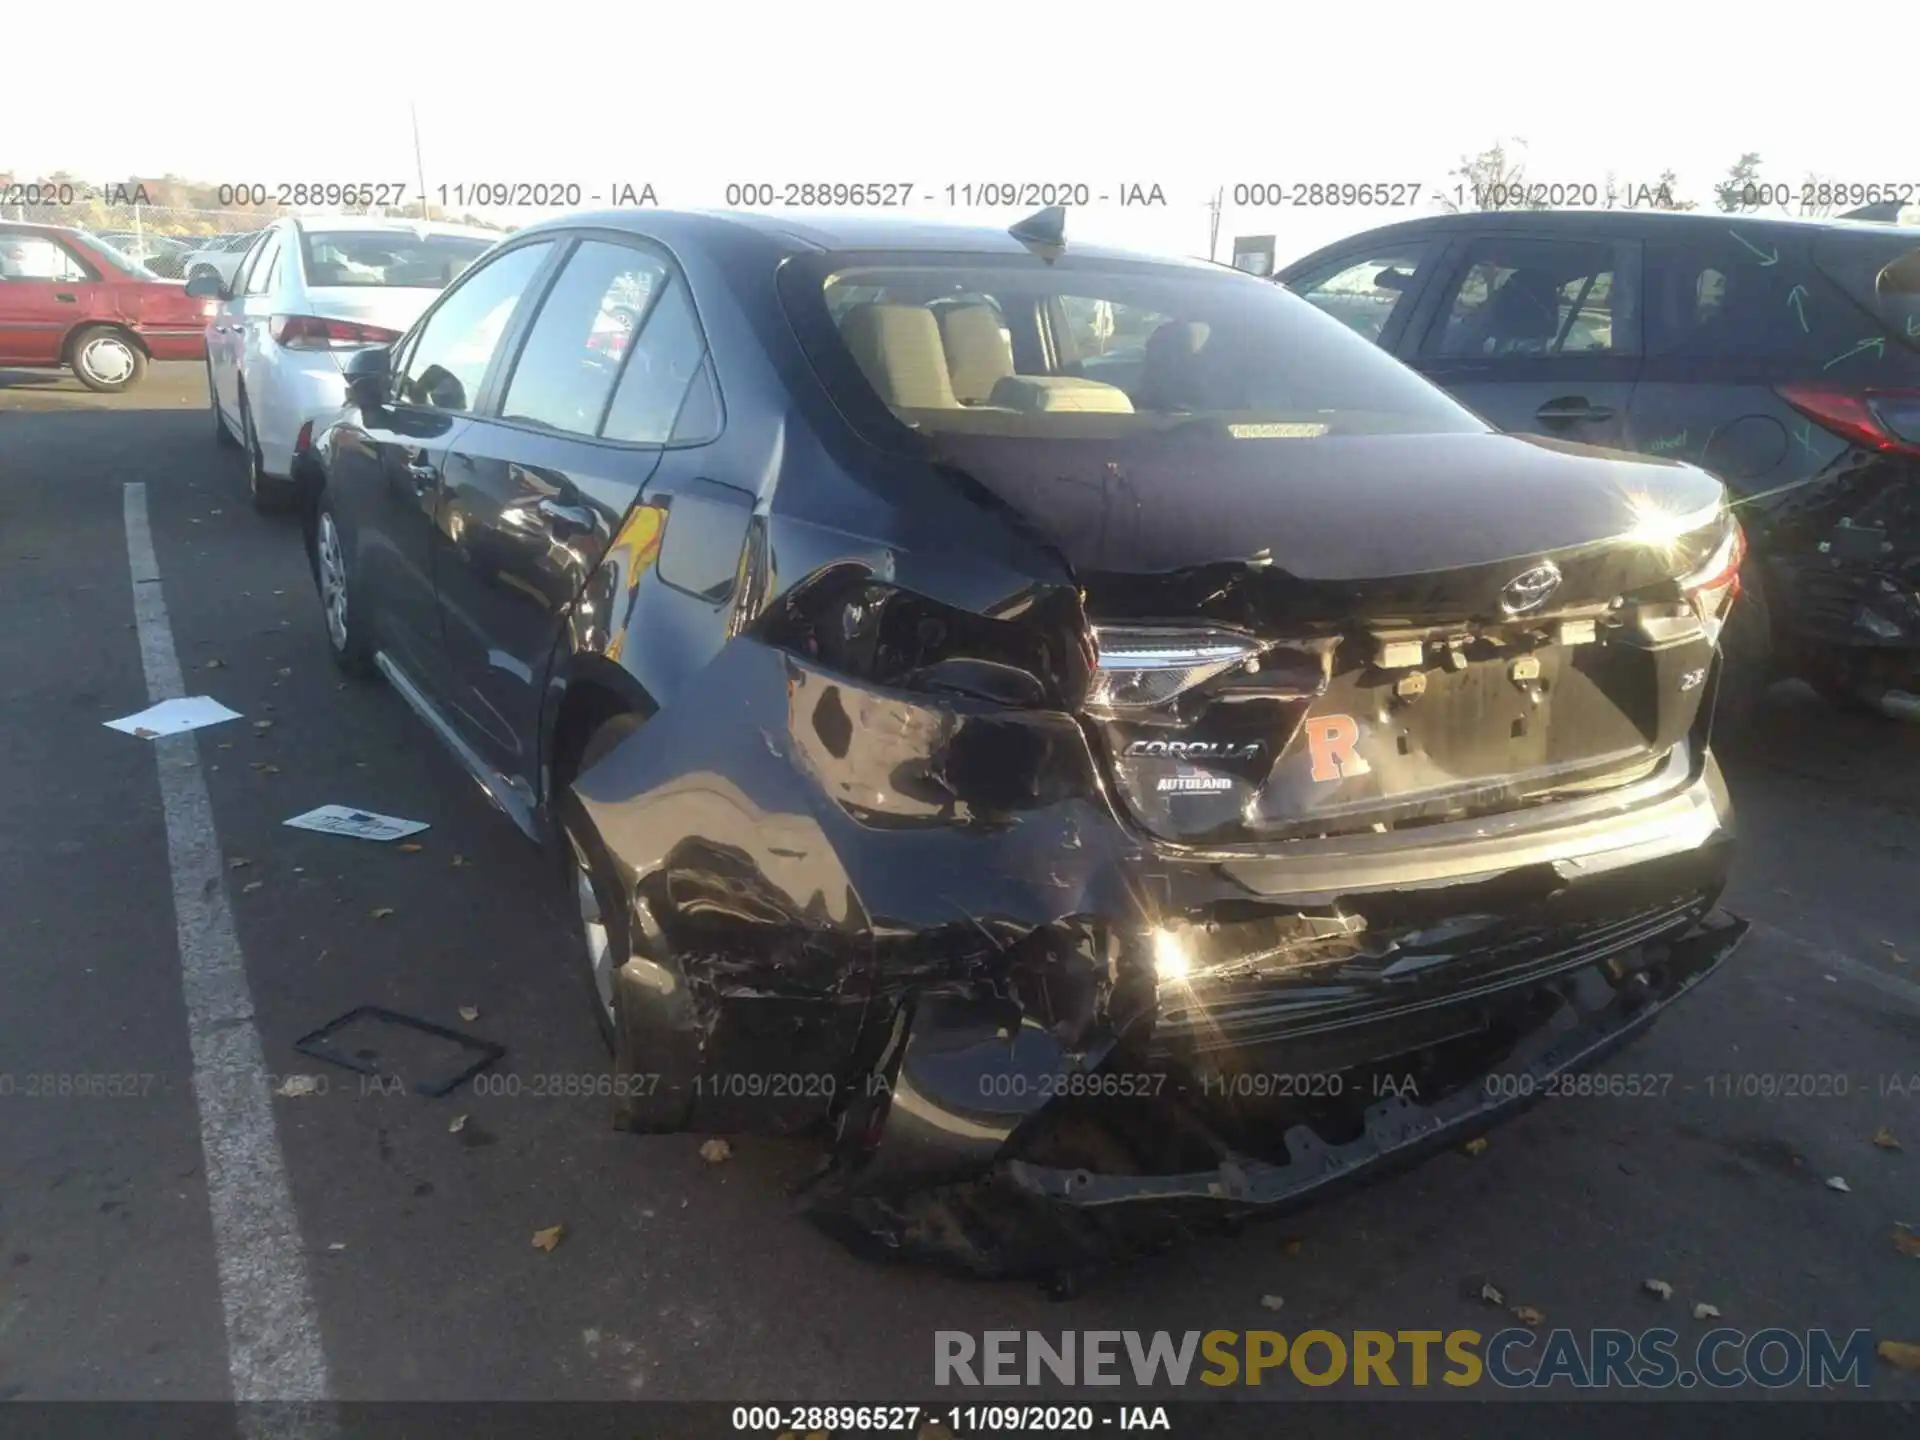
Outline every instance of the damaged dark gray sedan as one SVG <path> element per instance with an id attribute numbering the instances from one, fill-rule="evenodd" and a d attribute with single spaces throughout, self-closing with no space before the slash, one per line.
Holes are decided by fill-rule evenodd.
<path id="1" fill-rule="evenodd" d="M 1732 851 L 1732 811 L 1709 745 L 1720 629 L 1736 600 L 1742 540 L 1719 483 L 1695 467 L 1495 432 L 1398 362 L 1286 291 L 1229 270 L 1077 245 L 1054 212 L 1007 231 L 628 211 L 525 228 L 468 271 L 398 345 L 346 358 L 353 404 L 305 465 L 309 541 L 333 653 L 348 670 L 384 674 L 520 827 L 562 857 L 581 920 L 568 955 L 613 1045 L 624 1122 L 640 1130 L 822 1132 L 828 1157 L 803 1199 L 823 1224 L 883 1253 L 937 1256 L 979 1273 L 1058 1272 L 1206 1223 L 1271 1211 L 1477 1133 L 1635 1035 L 1732 952 L 1746 926 L 1717 908 Z"/>

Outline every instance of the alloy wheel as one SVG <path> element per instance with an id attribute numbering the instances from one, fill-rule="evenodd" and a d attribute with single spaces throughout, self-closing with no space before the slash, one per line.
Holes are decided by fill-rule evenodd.
<path id="1" fill-rule="evenodd" d="M 575 853 L 576 895 L 590 970 L 598 1000 L 610 1022 L 613 1016 L 613 966 L 611 936 L 602 914 L 598 897 L 585 858 Z"/>
<path id="2" fill-rule="evenodd" d="M 345 652 L 348 640 L 348 601 L 345 564 L 333 515 L 323 511 L 318 518 L 316 538 L 320 591 L 330 640 L 336 651 Z"/>

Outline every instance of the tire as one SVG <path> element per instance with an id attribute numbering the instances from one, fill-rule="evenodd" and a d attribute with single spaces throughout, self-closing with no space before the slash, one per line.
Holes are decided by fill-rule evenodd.
<path id="1" fill-rule="evenodd" d="M 245 390 L 238 391 L 241 426 L 240 445 L 242 449 L 249 497 L 254 509 L 261 514 L 278 514 L 290 508 L 295 490 L 292 484 L 267 475 L 264 471 L 262 451 L 258 440 Z"/>
<path id="2" fill-rule="evenodd" d="M 209 400 L 216 444 L 222 448 L 234 449 L 239 447 L 240 441 L 236 438 L 227 424 L 220 410 L 210 360 L 207 369 Z"/>
<path id="3" fill-rule="evenodd" d="M 623 1053 L 628 1028 L 617 1023 L 618 998 L 614 981 L 615 958 L 629 954 L 628 920 L 622 885 L 594 841 L 571 794 L 563 794 L 557 807 L 561 818 L 563 883 L 568 887 L 571 910 L 568 930 L 573 972 L 587 995 L 603 1042 L 616 1059 L 616 1074 L 633 1073 L 632 1056 Z M 610 717 L 593 730 L 572 773 L 582 774 L 641 726 L 642 716 L 628 712 Z M 562 782 L 570 787 L 572 775 Z"/>
<path id="4" fill-rule="evenodd" d="M 366 607 L 355 584 L 329 496 L 322 490 L 316 503 L 309 557 L 321 603 L 329 651 L 337 667 L 355 679 L 371 679 L 377 675 Z"/>
<path id="5" fill-rule="evenodd" d="M 74 336 L 69 348 L 70 364 L 76 377 L 90 390 L 100 393 L 120 393 L 138 383 L 146 373 L 147 357 L 127 331 L 112 325 L 92 325 L 82 329 Z"/>

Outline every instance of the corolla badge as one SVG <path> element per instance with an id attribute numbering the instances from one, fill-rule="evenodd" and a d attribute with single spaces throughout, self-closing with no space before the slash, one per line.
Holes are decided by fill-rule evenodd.
<path id="1" fill-rule="evenodd" d="M 1522 572 L 1507 583 L 1500 593 L 1500 607 L 1507 615 L 1516 615 L 1537 609 L 1546 602 L 1560 585 L 1563 577 L 1558 567 L 1550 560 Z"/>

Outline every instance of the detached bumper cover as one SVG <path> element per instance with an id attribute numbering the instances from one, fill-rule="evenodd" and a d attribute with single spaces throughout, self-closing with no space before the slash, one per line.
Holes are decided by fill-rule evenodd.
<path id="1" fill-rule="evenodd" d="M 1196 1201 L 1233 1208 L 1281 1207 L 1473 1137 L 1545 1097 L 1555 1077 L 1591 1068 L 1640 1035 L 1664 1011 L 1708 977 L 1732 953 L 1750 929 L 1750 922 L 1720 911 L 1705 924 L 1667 948 L 1659 983 L 1615 992 L 1597 1009 L 1581 1011 L 1573 994 L 1558 1018 L 1527 1038 L 1481 1081 L 1425 1105 L 1402 1097 L 1389 1098 L 1367 1113 L 1365 1135 L 1344 1144 L 1328 1144 L 1310 1127 L 1298 1126 L 1284 1135 L 1291 1162 L 1283 1165 L 1235 1158 L 1210 1171 L 1168 1176 L 1106 1176 L 1037 1166 L 1017 1160 L 1006 1162 L 1004 1175 L 1019 1189 L 1038 1198 L 1084 1208 L 1143 1203 Z"/>

